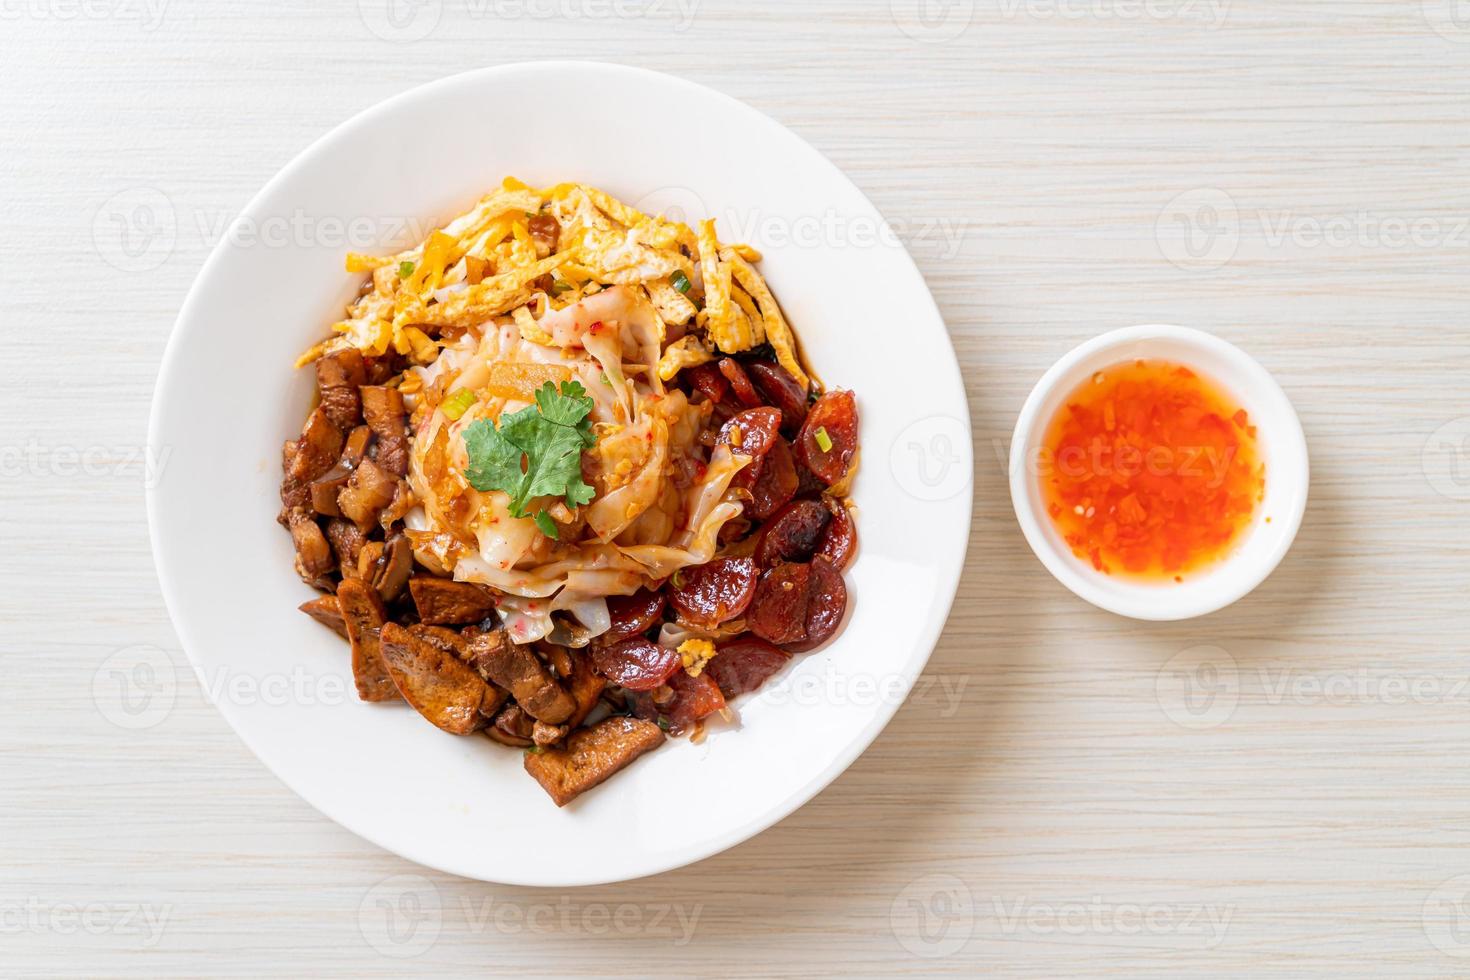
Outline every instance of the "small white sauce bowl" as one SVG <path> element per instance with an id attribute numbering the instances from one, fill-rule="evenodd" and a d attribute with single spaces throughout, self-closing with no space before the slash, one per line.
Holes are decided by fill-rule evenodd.
<path id="1" fill-rule="evenodd" d="M 1081 598 L 1105 610 L 1136 619 L 1165 621 L 1188 619 L 1221 609 L 1249 593 L 1273 571 L 1293 543 L 1305 510 L 1309 480 L 1308 451 L 1297 414 L 1283 390 L 1257 361 L 1230 343 L 1200 330 L 1170 325 L 1143 325 L 1113 330 L 1084 343 L 1057 361 L 1036 385 L 1025 402 L 1015 428 L 1010 457 L 1010 485 L 1015 513 L 1030 547 L 1055 578 Z M 1212 382 L 1245 411 L 1257 429 L 1258 452 L 1264 463 L 1264 497 L 1233 550 L 1213 564 L 1184 576 L 1183 582 L 1143 580 L 1096 571 L 1091 563 L 1074 555 L 1045 509 L 1039 466 L 1048 426 L 1069 395 L 1096 372 L 1142 358 L 1182 363 Z"/>

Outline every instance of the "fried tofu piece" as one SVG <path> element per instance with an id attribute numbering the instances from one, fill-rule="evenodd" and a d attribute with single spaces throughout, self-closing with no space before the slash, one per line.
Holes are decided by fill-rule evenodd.
<path id="1" fill-rule="evenodd" d="M 575 700 L 559 684 L 549 669 L 529 648 L 510 641 L 502 629 L 477 635 L 470 642 L 470 664 L 484 677 L 498 686 L 507 690 L 519 705 L 536 720 L 552 725 L 563 724 L 578 709 Z"/>
<path id="2" fill-rule="evenodd" d="M 382 629 L 381 654 L 394 684 L 405 699 L 431 723 L 450 734 L 465 735 L 484 727 L 490 718 L 480 709 L 495 697 L 486 682 L 458 658 L 395 623 L 386 623 Z"/>
<path id="3" fill-rule="evenodd" d="M 410 591 L 421 621 L 429 625 L 462 624 L 479 622 L 493 613 L 495 608 L 494 593 L 486 586 L 425 575 L 412 577 L 409 583 Z"/>
<path id="4" fill-rule="evenodd" d="M 471 658 L 470 640 L 458 631 L 435 625 L 418 624 L 408 627 L 409 633 L 420 639 L 468 664 Z M 490 694 L 481 704 L 480 712 L 488 717 L 495 717 L 509 697 L 509 693 L 490 682 L 481 674 L 482 679 L 486 679 Z"/>
<path id="5" fill-rule="evenodd" d="M 345 639 L 348 638 L 346 624 L 335 595 L 326 595 L 299 605 L 299 609 L 321 624 L 331 629 Z"/>
<path id="6" fill-rule="evenodd" d="M 353 674 L 359 698 L 364 701 L 375 702 L 399 699 L 400 695 L 387 670 L 382 657 L 380 633 L 386 623 L 386 614 L 381 598 L 371 585 L 357 579 L 346 579 L 339 585 L 336 597 L 345 622 L 348 638 L 351 645 Z"/>
<path id="7" fill-rule="evenodd" d="M 598 785 L 642 755 L 664 742 L 665 735 L 656 724 L 631 717 L 611 717 L 590 728 L 575 731 L 568 737 L 566 748 L 527 754 L 524 763 L 525 770 L 539 782 L 559 808 L 586 791 Z"/>

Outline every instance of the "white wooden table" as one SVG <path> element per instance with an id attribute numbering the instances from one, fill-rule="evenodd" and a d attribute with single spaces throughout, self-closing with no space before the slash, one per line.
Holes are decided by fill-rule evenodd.
<path id="1" fill-rule="evenodd" d="M 11 382 L 0 388 L 4 565 L 0 569 L 0 975 L 871 975 L 1465 975 L 1470 972 L 1470 545 L 1470 8 L 1453 0 L 949 0 L 831 3 L 766 0 L 434 0 L 390 13 L 385 0 L 216 4 L 129 0 L 0 0 L 0 306 Z M 903 233 L 945 312 L 967 376 L 975 433 L 974 527 L 960 597 L 922 688 L 863 759 L 811 804 L 762 836 L 696 866 L 631 884 L 565 892 L 488 886 L 421 870 L 338 829 L 279 784 L 231 733 L 189 672 L 155 587 L 143 511 L 145 415 L 167 332 L 193 276 L 232 214 L 301 147 L 350 114 L 417 83 L 480 65 L 551 56 L 617 60 L 677 73 L 748 101 L 802 133 L 846 170 Z M 1247 347 L 1274 372 L 1298 405 L 1315 461 L 1311 504 L 1294 552 L 1262 589 L 1232 609 L 1192 623 L 1147 626 L 1091 610 L 1056 584 L 1027 550 L 1012 519 L 1002 463 L 1014 414 L 1039 372 L 1073 344 L 1110 326 L 1158 321 L 1200 325 Z M 697 118 L 669 120 L 714 143 Z"/>

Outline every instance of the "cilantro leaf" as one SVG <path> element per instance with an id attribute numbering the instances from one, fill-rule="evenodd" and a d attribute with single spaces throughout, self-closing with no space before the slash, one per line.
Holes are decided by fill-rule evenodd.
<path id="1" fill-rule="evenodd" d="M 536 513 L 534 521 L 543 534 L 555 540 L 559 540 L 559 532 L 556 525 L 548 513 L 543 510 Z"/>
<path id="2" fill-rule="evenodd" d="M 465 477 L 479 491 L 501 490 L 510 496 L 511 514 L 518 518 L 528 517 L 527 506 L 533 497 L 562 496 L 569 507 L 590 503 L 596 491 L 581 478 L 581 452 L 596 444 L 590 416 L 594 403 L 579 382 L 562 382 L 560 391 L 549 381 L 535 392 L 536 405 L 501 418 L 499 426 L 482 418 L 465 429 L 464 438 L 469 461 Z M 535 523 L 548 537 L 557 538 L 555 525 L 544 512 L 538 512 Z"/>
<path id="3" fill-rule="evenodd" d="M 595 442 L 589 417 L 595 403 L 578 380 L 561 383 L 560 395 L 555 390 L 550 382 L 545 383 L 535 394 L 536 402 L 544 418 L 556 424 L 575 428 L 584 438 L 589 449 Z"/>

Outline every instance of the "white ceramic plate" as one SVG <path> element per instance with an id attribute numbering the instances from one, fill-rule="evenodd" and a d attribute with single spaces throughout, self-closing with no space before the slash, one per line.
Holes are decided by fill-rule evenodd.
<path id="1" fill-rule="evenodd" d="M 622 880 L 682 866 L 740 842 L 792 812 L 840 774 L 880 732 L 924 666 L 947 616 L 962 566 L 970 522 L 970 442 L 964 389 L 943 323 L 918 271 L 863 195 L 826 158 L 773 120 L 725 96 L 667 76 L 600 63 L 540 63 L 480 70 L 424 86 L 368 110 L 312 145 L 265 187 L 208 260 L 182 309 L 165 355 L 152 410 L 149 445 L 169 462 L 148 499 L 153 548 L 167 605 L 187 653 L 221 711 L 256 754 L 296 792 L 334 820 L 385 848 L 430 867 L 488 881 L 561 886 Z M 521 754 L 480 737 L 447 736 L 401 705 L 360 704 L 353 695 L 345 644 L 295 609 L 314 594 L 293 573 L 290 537 L 276 525 L 281 444 L 298 431 L 314 388 L 310 373 L 290 369 L 296 355 L 324 334 L 362 278 L 342 272 L 344 251 L 396 251 L 463 209 L 508 173 L 538 185 L 573 179 L 593 183 L 629 202 L 715 215 L 723 239 L 748 240 L 766 253 L 762 268 L 802 339 L 809 359 L 829 385 L 856 390 L 862 415 L 863 468 L 856 484 L 861 551 L 847 574 L 852 613 L 842 635 L 737 703 L 740 728 L 714 732 L 701 745 L 675 739 L 560 811 L 522 769 Z"/>

